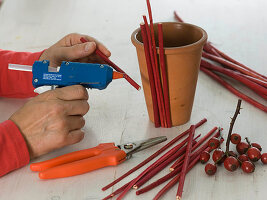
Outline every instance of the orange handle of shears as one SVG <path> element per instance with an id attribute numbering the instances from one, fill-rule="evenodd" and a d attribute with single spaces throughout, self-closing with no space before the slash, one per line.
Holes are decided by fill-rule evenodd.
<path id="1" fill-rule="evenodd" d="M 108 166 L 117 165 L 124 161 L 126 157 L 126 153 L 118 148 L 119 147 L 114 146 L 114 143 L 105 143 L 99 145 L 96 147 L 89 149 L 74 152 L 57 157 L 53 159 L 37 163 L 31 164 L 30 168 L 34 171 L 41 171 L 38 176 L 42 179 L 47 179 L 67 177 L 77 175 L 91 171 Z"/>

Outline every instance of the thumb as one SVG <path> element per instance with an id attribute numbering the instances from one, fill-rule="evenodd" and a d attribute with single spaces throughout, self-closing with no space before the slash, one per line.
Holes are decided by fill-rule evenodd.
<path id="1" fill-rule="evenodd" d="M 62 55 L 59 57 L 61 57 L 65 60 L 74 60 L 78 59 L 83 58 L 92 54 L 96 49 L 96 43 L 94 42 L 85 42 L 87 43 L 77 44 L 76 45 L 69 47 L 62 47 L 60 51 L 58 52 Z"/>

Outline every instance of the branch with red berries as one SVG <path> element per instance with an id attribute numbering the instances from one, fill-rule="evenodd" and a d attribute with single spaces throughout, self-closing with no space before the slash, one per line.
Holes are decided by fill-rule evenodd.
<path id="1" fill-rule="evenodd" d="M 212 159 L 215 163 L 209 163 L 205 166 L 205 170 L 206 174 L 210 175 L 214 175 L 217 170 L 217 165 L 224 164 L 225 169 L 232 172 L 236 170 L 241 166 L 242 170 L 246 173 L 250 173 L 254 172 L 255 168 L 254 162 L 256 162 L 261 159 L 263 164 L 267 164 L 267 153 L 261 154 L 262 149 L 260 145 L 256 143 L 251 143 L 247 137 L 245 138 L 246 142 L 241 142 L 241 136 L 236 133 L 231 134 L 237 117 L 240 113 L 242 100 L 239 98 L 237 105 L 236 110 L 232 119 L 230 123 L 230 126 L 226 143 L 226 151 L 224 152 L 220 147 L 220 139 L 215 138 L 211 138 L 209 142 L 210 148 L 214 149 L 213 156 L 212 154 Z M 210 153 L 203 151 L 200 157 L 201 163 L 207 163 L 210 158 Z M 236 145 L 236 149 L 239 154 L 229 150 L 230 146 L 230 142 Z"/>

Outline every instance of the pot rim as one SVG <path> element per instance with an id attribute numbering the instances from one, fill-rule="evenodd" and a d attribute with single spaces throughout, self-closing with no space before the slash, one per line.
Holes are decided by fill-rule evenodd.
<path id="1" fill-rule="evenodd" d="M 193 43 L 187 45 L 176 47 L 164 47 L 164 53 L 166 54 L 170 54 L 182 52 L 191 51 L 195 49 L 200 46 L 202 46 L 206 43 L 207 39 L 207 34 L 205 30 L 200 27 L 197 26 L 192 24 L 181 22 L 158 22 L 158 23 L 154 23 L 154 25 L 160 23 L 165 24 L 180 24 L 183 26 L 189 26 L 199 30 L 202 34 L 202 37 L 197 41 Z M 142 29 L 138 28 L 132 33 L 131 38 L 131 40 L 133 44 L 136 48 L 143 48 L 143 43 L 138 40 L 137 40 L 136 36 L 141 30 Z M 156 47 L 157 51 L 158 53 L 159 51 L 159 47 Z"/>

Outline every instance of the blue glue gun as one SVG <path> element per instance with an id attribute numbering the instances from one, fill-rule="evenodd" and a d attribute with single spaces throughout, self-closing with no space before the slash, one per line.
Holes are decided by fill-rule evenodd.
<path id="1" fill-rule="evenodd" d="M 117 72 L 113 71 L 113 70 L 110 66 L 103 64 L 84 63 L 74 62 L 65 62 L 67 61 L 62 62 L 60 67 L 55 68 L 53 67 L 49 67 L 49 63 L 48 59 L 43 61 L 35 61 L 32 67 L 30 66 L 9 64 L 9 69 L 25 71 L 32 71 L 33 76 L 32 83 L 35 88 L 43 86 L 54 86 L 61 87 L 73 85 L 82 85 L 87 88 L 105 89 L 113 79 L 123 78 L 124 74 Z"/>

